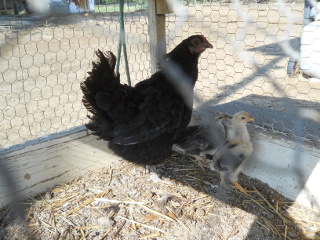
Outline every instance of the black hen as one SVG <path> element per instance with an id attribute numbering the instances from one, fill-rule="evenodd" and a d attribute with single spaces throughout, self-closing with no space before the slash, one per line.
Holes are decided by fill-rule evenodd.
<path id="1" fill-rule="evenodd" d="M 84 94 L 83 99 L 83 104 L 93 115 L 90 122 L 85 126 L 100 138 L 109 141 L 109 147 L 117 154 L 127 160 L 140 164 L 154 165 L 163 162 L 164 159 L 170 156 L 173 143 L 181 133 L 188 125 L 190 121 L 192 109 L 187 104 L 183 96 L 184 93 L 176 86 L 181 86 L 187 83 L 192 90 L 198 78 L 198 59 L 201 53 L 207 48 L 213 48 L 203 35 L 194 35 L 184 40 L 175 48 L 163 57 L 162 66 L 174 66 L 177 71 L 167 70 L 165 67 L 147 79 L 140 82 L 134 87 L 121 84 L 119 75 L 116 76 L 114 72 L 116 58 L 110 51 L 105 55 L 98 49 L 97 54 L 99 61 L 93 64 L 93 68 L 86 80 L 81 84 L 81 88 Z M 176 75 L 177 72 L 182 74 Z"/>

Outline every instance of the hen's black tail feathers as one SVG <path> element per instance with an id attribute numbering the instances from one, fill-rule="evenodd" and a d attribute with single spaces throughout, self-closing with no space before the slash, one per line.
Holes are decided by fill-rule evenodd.
<path id="1" fill-rule="evenodd" d="M 89 75 L 85 81 L 80 84 L 82 91 L 84 95 L 82 101 L 87 110 L 96 116 L 102 118 L 106 118 L 106 113 L 99 108 L 96 102 L 95 98 L 98 93 L 116 86 L 120 84 L 120 77 L 118 73 L 117 77 L 114 72 L 116 62 L 116 58 L 114 54 L 109 51 L 104 54 L 99 49 L 96 54 L 100 61 L 93 62 L 93 68 L 91 72 L 88 72 Z"/>
<path id="2" fill-rule="evenodd" d="M 97 62 L 93 62 L 93 68 L 91 72 L 88 72 L 89 75 L 85 81 L 80 84 L 81 89 L 84 94 L 82 100 L 83 104 L 89 112 L 93 114 L 93 116 L 87 116 L 91 121 L 85 126 L 92 131 L 92 134 L 99 136 L 99 139 L 110 140 L 112 137 L 112 132 L 113 128 L 111 119 L 106 112 L 101 109 L 98 104 L 96 98 L 99 94 L 104 93 L 110 89 L 112 89 L 118 85 L 120 85 L 120 78 L 119 74 L 115 75 L 114 71 L 116 63 L 116 58 L 114 54 L 109 51 L 105 54 L 99 50 L 95 52 L 99 60 Z"/>

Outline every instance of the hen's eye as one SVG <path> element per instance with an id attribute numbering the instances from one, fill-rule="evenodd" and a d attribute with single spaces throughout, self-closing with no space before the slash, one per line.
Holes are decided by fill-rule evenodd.
<path id="1" fill-rule="evenodd" d="M 197 39 L 195 41 L 194 39 L 194 44 L 197 45 L 201 42 Z"/>

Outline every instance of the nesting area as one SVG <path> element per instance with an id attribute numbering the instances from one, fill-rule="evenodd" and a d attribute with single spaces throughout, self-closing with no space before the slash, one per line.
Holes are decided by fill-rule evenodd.
<path id="1" fill-rule="evenodd" d="M 26 202 L 26 220 L 22 220 L 12 217 L 12 208 L 3 209 L 0 213 L 0 239 L 160 239 L 253 239 L 320 239 L 320 214 L 296 204 L 276 192 L 260 181 L 240 175 L 239 183 L 251 192 L 245 193 L 234 189 L 228 192 L 222 190 L 218 187 L 220 179 L 217 172 L 205 171 L 198 167 L 195 162 L 181 155 L 175 154 L 172 159 L 165 162 L 158 170 L 163 179 L 172 183 L 153 182 L 145 168 L 123 161 L 117 161 L 111 167 L 90 172 L 69 182 L 63 183 L 48 191 Z"/>

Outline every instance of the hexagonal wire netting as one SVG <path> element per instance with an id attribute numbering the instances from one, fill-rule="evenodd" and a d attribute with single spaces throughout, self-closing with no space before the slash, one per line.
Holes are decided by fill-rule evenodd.
<path id="1" fill-rule="evenodd" d="M 184 14 L 168 14 L 166 18 L 168 51 L 190 35 L 196 33 L 203 33 L 215 47 L 214 51 L 207 51 L 201 57 L 199 65 L 199 79 L 196 86 L 197 106 L 208 106 L 217 111 L 233 114 L 239 110 L 247 110 L 256 119 L 255 126 L 271 132 L 278 132 L 288 135 L 296 135 L 297 131 L 294 121 L 294 106 L 319 110 L 319 94 L 320 82 L 312 81 L 300 75 L 289 79 L 286 68 L 289 58 L 280 44 L 287 42 L 295 49 L 299 51 L 299 37 L 302 31 L 304 4 L 254 3 L 236 6 L 231 3 L 223 3 L 211 1 L 185 1 L 180 4 L 187 5 Z M 48 15 L 38 14 L 15 16 L 1 16 L 0 35 L 0 62 L 1 76 L 0 89 L 1 93 L 0 128 L 1 147 L 4 148 L 85 124 L 87 113 L 81 102 L 82 94 L 79 85 L 86 77 L 97 49 L 110 50 L 116 53 L 119 40 L 119 8 L 117 4 L 96 4 L 94 12 L 69 14 L 69 9 L 65 2 L 52 0 L 49 5 L 52 12 Z M 129 58 L 130 73 L 133 84 L 150 76 L 148 21 L 146 1 L 140 0 L 125 4 L 125 19 L 126 41 Z M 301 125 L 303 130 L 299 134 L 305 139 L 319 141 L 319 127 L 315 122 L 307 121 Z M 120 72 L 123 83 L 127 81 L 122 63 Z M 176 13 L 180 10 L 174 6 Z M 242 15 L 245 11 L 249 15 Z"/>
<path id="2" fill-rule="evenodd" d="M 196 85 L 196 93 L 199 100 L 196 104 L 202 112 L 211 109 L 232 115 L 237 112 L 243 110 L 248 111 L 255 119 L 255 127 L 260 128 L 268 132 L 277 133 L 295 137 L 298 135 L 307 141 L 319 141 L 320 137 L 319 124 L 313 121 L 305 120 L 297 124 L 297 110 L 305 108 L 319 110 L 319 94 L 320 84 L 319 80 L 309 78 L 302 74 L 288 75 L 287 68 L 290 57 L 300 51 L 300 41 L 304 20 L 304 1 L 296 4 L 277 2 L 265 4 L 261 3 L 241 4 L 237 0 L 234 4 L 204 1 L 200 4 L 189 4 L 187 8 L 188 16 L 184 19 L 173 14 L 167 17 L 169 46 L 173 47 L 191 33 L 202 33 L 215 44 L 215 53 L 205 52 L 200 59 L 200 72 L 199 79 Z"/>
<path id="3" fill-rule="evenodd" d="M 0 33 L 0 57 L 1 79 L 0 86 L 1 92 L 0 129 L 0 137 L 1 147 L 7 147 L 85 124 L 87 113 L 81 102 L 82 96 L 79 83 L 84 80 L 91 68 L 96 49 L 111 50 L 116 53 L 119 40 L 119 4 L 95 5 L 95 13 L 76 13 L 70 14 L 67 3 L 62 1 L 51 1 L 50 5 L 51 15 L 36 14 L 17 16 L 1 16 Z M 136 82 L 147 77 L 149 73 L 149 54 L 146 6 L 138 0 L 136 4 L 125 4 L 125 12 L 127 47 L 130 58 L 132 79 Z M 125 74 L 121 77 L 126 81 Z M 120 73 L 125 72 L 122 67 Z"/>
<path id="4" fill-rule="evenodd" d="M 287 68 L 289 57 L 293 58 L 295 53 L 299 52 L 299 40 L 303 25 L 304 3 L 286 4 L 279 2 L 261 3 L 251 2 L 247 4 L 207 1 L 180 1 L 180 6 L 174 4 L 179 1 L 172 1 L 174 12 L 166 17 L 168 51 L 192 34 L 203 33 L 215 47 L 202 54 L 199 65 L 199 77 L 195 90 L 196 95 L 195 106 L 200 112 L 215 111 L 223 112 L 231 115 L 240 110 L 248 111 L 256 120 L 253 127 L 272 133 L 278 133 L 290 136 L 301 136 L 303 140 L 319 142 L 320 138 L 319 125 L 315 120 L 299 120 L 297 112 L 301 107 L 320 111 L 319 81 L 298 74 L 290 78 L 287 74 Z M 69 8 L 65 1 L 51 0 L 49 6 L 52 13 L 15 16 L 11 15 L 0 15 L 0 65 L 1 73 L 0 92 L 0 140 L 1 148 L 5 148 L 83 125 L 87 120 L 87 112 L 81 103 L 82 95 L 80 84 L 92 67 L 92 60 L 96 59 L 94 51 L 100 49 L 116 53 L 119 40 L 119 8 L 117 4 L 96 4 L 94 13 L 69 13 Z M 125 4 L 125 19 L 126 41 L 129 59 L 131 80 L 134 84 L 150 76 L 150 59 L 147 6 L 144 0 L 136 0 Z M 122 82 L 127 82 L 124 67 L 121 63 L 120 71 Z M 305 177 L 301 171 L 295 172 L 297 179 Z M 3 173 L 6 165 L 1 165 Z"/>

